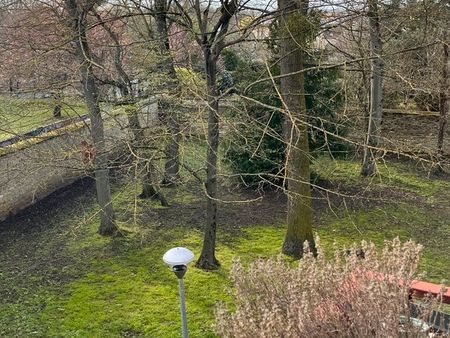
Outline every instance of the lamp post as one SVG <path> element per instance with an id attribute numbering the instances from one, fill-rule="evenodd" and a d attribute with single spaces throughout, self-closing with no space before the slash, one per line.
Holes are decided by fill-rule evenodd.
<path id="1" fill-rule="evenodd" d="M 180 303 L 180 308 L 182 324 L 182 338 L 188 338 L 188 331 L 186 314 L 184 289 L 183 278 L 187 270 L 187 265 L 194 260 L 194 253 L 186 248 L 181 247 L 177 247 L 169 250 L 165 253 L 163 257 L 163 261 L 168 265 L 178 278 L 179 291 Z"/>

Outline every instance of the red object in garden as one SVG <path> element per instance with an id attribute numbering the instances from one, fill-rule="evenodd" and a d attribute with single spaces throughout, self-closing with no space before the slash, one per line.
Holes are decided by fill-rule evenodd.
<path id="1" fill-rule="evenodd" d="M 414 296 L 423 297 L 427 295 L 431 295 L 435 297 L 442 296 L 442 303 L 450 304 L 450 287 L 444 287 L 441 285 L 422 281 L 414 280 L 409 284 L 410 293 L 414 295 Z M 399 286 L 403 285 L 405 281 L 397 280 L 392 276 L 379 274 L 375 274 L 371 271 L 368 271 L 364 274 L 370 279 L 376 279 L 380 281 L 395 282 L 399 283 Z"/>
<path id="2" fill-rule="evenodd" d="M 436 284 L 420 281 L 419 281 L 413 280 L 410 285 L 410 290 L 415 294 L 413 295 L 422 297 L 428 294 L 430 294 L 436 297 L 441 295 L 442 287 L 442 286 Z M 446 287 L 445 290 L 442 294 L 442 303 L 449 304 L 450 304 L 450 288 Z"/>

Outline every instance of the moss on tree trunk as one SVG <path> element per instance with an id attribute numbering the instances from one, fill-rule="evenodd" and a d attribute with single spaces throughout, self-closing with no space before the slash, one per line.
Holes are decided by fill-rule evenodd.
<path id="1" fill-rule="evenodd" d="M 314 251 L 314 241 L 312 229 L 312 219 L 310 181 L 310 167 L 308 133 L 308 128 L 304 123 L 307 118 L 304 83 L 304 74 L 299 72 L 304 68 L 303 59 L 303 49 L 306 43 L 309 32 L 308 22 L 305 17 L 307 4 L 303 2 L 295 2 L 284 0 L 278 0 L 279 7 L 282 12 L 280 23 L 280 54 L 281 82 L 281 91 L 284 107 L 288 112 L 285 118 L 284 131 L 285 140 L 287 144 L 286 155 L 286 168 L 288 197 L 287 212 L 287 229 L 282 250 L 286 254 L 295 258 L 300 258 L 303 254 L 303 242 L 308 241 L 310 246 Z M 287 74 L 298 72 L 292 75 Z"/>

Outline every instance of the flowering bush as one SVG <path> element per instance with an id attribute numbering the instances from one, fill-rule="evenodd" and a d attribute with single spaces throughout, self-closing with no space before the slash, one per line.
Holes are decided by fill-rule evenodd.
<path id="1" fill-rule="evenodd" d="M 223 337 L 297 337 L 417 337 L 426 336 L 423 327 L 414 326 L 411 321 L 405 320 L 400 325 L 400 318 L 409 318 L 410 307 L 408 286 L 416 272 L 421 246 L 410 241 L 403 244 L 396 239 L 386 243 L 382 251 L 377 253 L 374 244 L 364 242 L 358 247 L 354 246 L 349 250 L 336 251 L 333 259 L 326 259 L 317 240 L 318 257 L 308 254 L 295 267 L 281 257 L 274 260 L 258 260 L 245 269 L 240 261 L 234 263 L 231 274 L 235 287 L 235 309 L 231 312 L 223 306 L 219 307 L 216 314 L 216 332 Z"/>

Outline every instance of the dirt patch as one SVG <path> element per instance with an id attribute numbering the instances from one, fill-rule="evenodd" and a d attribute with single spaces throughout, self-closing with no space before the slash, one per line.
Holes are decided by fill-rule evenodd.
<path id="1" fill-rule="evenodd" d="M 352 186 L 325 180 L 321 180 L 314 183 L 318 186 L 312 190 L 312 205 L 317 225 L 322 215 L 330 211 L 335 212 L 354 210 L 363 210 L 368 211 L 398 202 L 407 203 L 414 205 L 421 206 L 426 203 L 424 198 L 412 192 L 402 190 L 386 188 L 382 189 L 372 187 L 369 183 L 365 186 L 360 184 Z M 234 234 L 241 229 L 250 226 L 261 226 L 278 224 L 282 225 L 286 216 L 286 210 L 287 196 L 280 190 L 269 189 L 256 192 L 250 189 L 239 189 L 222 195 L 223 201 L 218 203 L 218 226 L 222 231 Z M 191 185 L 188 190 L 200 198 L 190 203 L 179 203 L 173 202 L 169 208 L 157 209 L 146 209 L 140 219 L 142 225 L 151 222 L 156 223 L 156 230 L 175 227 L 182 225 L 202 232 L 206 218 L 206 202 L 204 194 L 198 185 Z M 176 191 L 165 190 L 169 201 L 174 199 Z"/>
<path id="2" fill-rule="evenodd" d="M 95 201 L 95 187 L 92 179 L 83 179 L 54 193 L 30 207 L 0 223 L 0 276 L 0 298 L 2 302 L 14 301 L 19 295 L 22 289 L 29 289 L 34 282 L 36 286 L 53 285 L 63 283 L 74 278 L 74 269 L 67 269 L 67 267 L 76 266 L 76 262 L 65 254 L 63 249 L 73 230 L 69 222 L 73 220 L 80 211 L 89 206 Z"/>

